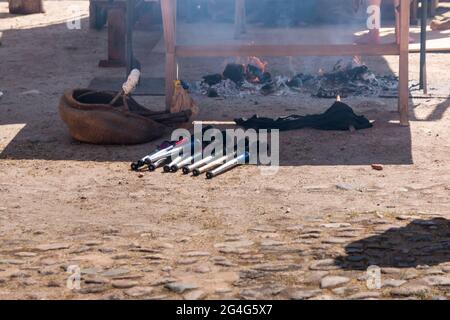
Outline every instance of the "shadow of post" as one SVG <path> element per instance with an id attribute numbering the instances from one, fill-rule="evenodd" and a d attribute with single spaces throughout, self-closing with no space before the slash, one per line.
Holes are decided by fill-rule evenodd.
<path id="1" fill-rule="evenodd" d="M 379 267 L 414 268 L 421 265 L 435 266 L 443 263 L 450 262 L 450 221 L 444 218 L 437 218 L 429 220 L 414 220 L 404 227 L 396 228 L 391 228 L 381 233 L 359 240 L 352 242 L 345 247 L 346 255 L 335 258 L 335 264 L 344 269 L 351 270 L 367 270 L 368 267 L 374 265 Z"/>

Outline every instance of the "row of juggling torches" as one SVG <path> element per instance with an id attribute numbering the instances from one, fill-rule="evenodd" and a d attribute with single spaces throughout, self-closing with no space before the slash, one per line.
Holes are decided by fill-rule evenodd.
<path id="1" fill-rule="evenodd" d="M 193 176 L 199 176 L 206 172 L 206 179 L 211 179 L 242 164 L 247 163 L 250 156 L 247 147 L 245 151 L 239 152 L 236 150 L 218 155 L 208 155 L 204 157 L 203 151 L 196 153 L 191 152 L 200 141 L 193 138 L 191 139 L 184 139 L 174 142 L 165 142 L 161 145 L 155 151 L 141 159 L 131 164 L 132 171 L 139 171 L 147 167 L 149 171 L 154 171 L 158 168 L 162 167 L 165 172 L 176 172 L 180 170 L 186 175 L 192 173 Z M 189 150 L 188 154 L 182 154 L 185 150 Z M 205 143 L 202 147 L 206 147 Z"/>

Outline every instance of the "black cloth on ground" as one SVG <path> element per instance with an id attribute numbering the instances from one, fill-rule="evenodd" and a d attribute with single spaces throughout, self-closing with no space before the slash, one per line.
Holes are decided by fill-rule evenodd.
<path id="1" fill-rule="evenodd" d="M 350 126 L 357 130 L 369 128 L 373 126 L 365 116 L 360 116 L 356 115 L 351 107 L 344 103 L 336 101 L 331 107 L 322 114 L 301 116 L 297 115 L 293 115 L 276 119 L 254 116 L 248 119 L 245 118 L 235 119 L 237 125 L 247 129 L 278 129 L 282 131 L 292 130 L 306 128 L 312 128 L 322 130 L 350 130 Z"/>

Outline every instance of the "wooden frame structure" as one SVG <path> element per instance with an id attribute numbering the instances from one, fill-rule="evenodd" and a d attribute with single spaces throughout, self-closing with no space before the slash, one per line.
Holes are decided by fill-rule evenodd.
<path id="1" fill-rule="evenodd" d="M 395 55 L 399 56 L 398 110 L 400 114 L 400 125 L 409 126 L 408 108 L 409 94 L 408 82 L 409 78 L 409 36 L 410 14 L 410 0 L 400 0 L 399 26 L 399 43 L 385 44 L 361 45 L 354 44 L 332 45 L 328 44 L 318 45 L 299 44 L 279 45 L 270 44 L 266 45 L 176 45 L 176 0 L 160 0 L 161 4 L 165 44 L 166 54 L 165 74 L 166 88 L 166 108 L 170 109 L 176 76 L 176 63 L 177 57 L 216 57 L 239 56 L 245 57 L 250 56 L 343 56 L 366 55 Z M 235 27 L 236 33 L 241 31 L 244 26 L 242 12 L 246 0 L 236 0 L 236 19 Z"/>

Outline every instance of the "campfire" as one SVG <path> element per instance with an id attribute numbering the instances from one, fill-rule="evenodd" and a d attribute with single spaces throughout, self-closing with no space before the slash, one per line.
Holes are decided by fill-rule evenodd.
<path id="1" fill-rule="evenodd" d="M 292 77 L 281 75 L 273 76 L 268 70 L 267 63 L 256 57 L 248 57 L 245 63 L 228 63 L 221 74 L 213 74 L 204 76 L 202 80 L 191 84 L 190 88 L 192 92 L 212 97 L 226 97 L 254 95 L 271 95 L 280 96 L 284 95 L 307 94 L 320 98 L 336 98 L 336 96 L 346 97 L 351 95 L 358 96 L 376 96 L 390 94 L 397 94 L 398 78 L 392 75 L 384 76 L 376 75 L 356 57 L 350 63 L 339 60 L 330 71 L 319 69 L 317 74 L 309 74 L 299 73 Z"/>

